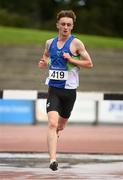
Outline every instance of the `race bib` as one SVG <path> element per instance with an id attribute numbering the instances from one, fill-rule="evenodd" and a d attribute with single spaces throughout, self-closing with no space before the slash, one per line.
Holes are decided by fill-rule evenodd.
<path id="1" fill-rule="evenodd" d="M 68 71 L 56 70 L 49 70 L 49 78 L 53 80 L 67 80 L 68 78 Z"/>

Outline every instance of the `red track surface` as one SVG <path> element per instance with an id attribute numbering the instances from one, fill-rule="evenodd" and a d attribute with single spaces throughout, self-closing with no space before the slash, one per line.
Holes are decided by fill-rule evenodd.
<path id="1" fill-rule="evenodd" d="M 103 126 L 99 125 L 95 126 L 77 125 L 68 125 L 64 131 L 60 133 L 60 137 L 58 141 L 58 152 L 83 153 L 96 153 L 115 154 L 123 154 L 123 126 Z M 20 126 L 22 125 L 16 126 L 1 125 L 0 128 L 0 152 L 47 152 L 46 135 L 47 131 L 47 127 L 44 125 Z"/>

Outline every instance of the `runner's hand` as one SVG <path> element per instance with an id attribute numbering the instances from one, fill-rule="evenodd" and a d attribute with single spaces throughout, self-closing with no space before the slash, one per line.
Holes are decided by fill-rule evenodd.
<path id="1" fill-rule="evenodd" d="M 64 51 L 63 56 L 65 58 L 70 62 L 72 61 L 72 58 L 69 53 L 65 53 Z"/>
<path id="2" fill-rule="evenodd" d="M 38 62 L 38 67 L 41 68 L 45 68 L 47 65 L 46 61 L 44 59 L 40 59 L 39 64 Z"/>

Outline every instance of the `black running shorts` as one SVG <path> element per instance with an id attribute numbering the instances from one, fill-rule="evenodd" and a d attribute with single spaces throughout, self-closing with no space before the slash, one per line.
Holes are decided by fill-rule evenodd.
<path id="1" fill-rule="evenodd" d="M 61 117 L 65 118 L 69 118 L 71 114 L 71 112 L 73 108 L 76 98 L 76 89 L 64 89 L 53 87 L 49 87 L 48 94 L 47 102 L 46 109 L 47 107 L 47 112 L 52 111 L 57 111 Z"/>

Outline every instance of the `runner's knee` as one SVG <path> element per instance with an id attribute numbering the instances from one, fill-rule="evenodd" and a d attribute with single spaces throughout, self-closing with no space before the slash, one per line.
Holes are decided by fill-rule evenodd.
<path id="1" fill-rule="evenodd" d="M 62 123 L 64 124 L 58 124 L 57 131 L 61 131 L 64 130 L 66 123 Z"/>
<path id="2" fill-rule="evenodd" d="M 57 121 L 53 120 L 50 120 L 48 124 L 50 129 L 57 129 L 58 124 Z"/>
<path id="3" fill-rule="evenodd" d="M 65 128 L 62 126 L 58 126 L 57 129 L 57 131 L 61 131 Z"/>

